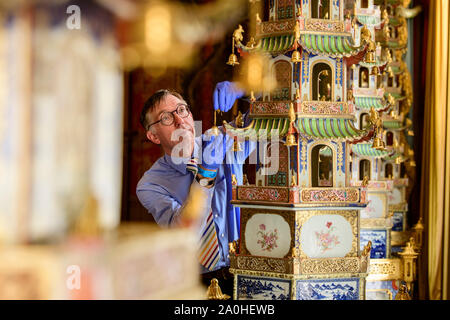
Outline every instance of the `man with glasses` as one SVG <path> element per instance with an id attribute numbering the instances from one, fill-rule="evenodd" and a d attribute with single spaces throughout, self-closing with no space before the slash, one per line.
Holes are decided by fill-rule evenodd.
<path id="1" fill-rule="evenodd" d="M 212 278 L 217 278 L 223 292 L 231 296 L 233 288 L 233 278 L 228 270 L 229 264 L 228 243 L 238 239 L 240 218 L 239 209 L 231 206 L 232 193 L 231 176 L 235 175 L 239 183 L 242 183 L 242 164 L 255 147 L 252 143 L 246 142 L 243 146 L 243 152 L 232 155 L 234 161 L 224 161 L 225 154 L 233 147 L 233 139 L 223 134 L 215 137 L 207 133 L 195 139 L 194 120 L 187 104 L 179 94 L 170 90 L 159 90 L 147 100 L 141 113 L 141 123 L 145 129 L 147 138 L 154 143 L 160 145 L 164 153 L 143 176 L 137 186 L 137 195 L 142 205 L 151 213 L 158 224 L 165 227 L 176 226 L 182 221 L 181 212 L 191 189 L 191 185 L 196 184 L 206 190 L 207 206 L 201 219 L 199 261 L 201 265 L 202 280 L 205 285 L 209 285 Z M 230 81 L 217 84 L 214 94 L 214 108 L 227 112 L 233 105 L 235 100 L 243 96 L 243 92 L 239 90 Z"/>

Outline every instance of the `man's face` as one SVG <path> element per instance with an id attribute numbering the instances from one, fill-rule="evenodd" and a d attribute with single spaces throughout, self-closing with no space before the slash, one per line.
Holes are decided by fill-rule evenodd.
<path id="1" fill-rule="evenodd" d="M 194 121 L 191 113 L 185 118 L 180 117 L 175 111 L 180 104 L 186 104 L 186 102 L 174 96 L 169 94 L 147 115 L 150 124 L 159 120 L 163 112 L 173 112 L 174 120 L 172 124 L 167 126 L 159 122 L 151 126 L 147 133 L 147 138 L 156 144 L 160 144 L 166 154 L 172 155 L 172 151 L 176 145 L 182 143 L 187 152 L 189 153 L 184 156 L 191 156 L 194 144 Z M 173 156 L 181 156 L 178 152 Z"/>

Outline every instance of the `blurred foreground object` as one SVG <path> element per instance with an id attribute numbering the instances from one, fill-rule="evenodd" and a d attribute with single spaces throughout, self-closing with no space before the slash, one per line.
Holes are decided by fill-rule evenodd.
<path id="1" fill-rule="evenodd" d="M 0 299 L 205 299 L 204 288 L 199 281 L 195 247 L 195 235 L 187 229 L 177 229 L 165 230 L 150 224 L 135 224 L 123 224 L 116 231 L 107 233 L 102 239 L 94 237 L 77 237 L 62 245 L 48 246 L 31 245 L 27 246 L 9 246 L 0 249 Z"/>
<path id="2" fill-rule="evenodd" d="M 56 242 L 64 237 L 69 226 L 75 220 L 87 198 L 91 196 L 97 201 L 99 225 L 107 231 L 118 226 L 120 219 L 120 209 L 122 169 L 122 110 L 123 88 L 119 54 L 113 31 L 114 18 L 108 11 L 94 3 L 85 3 L 81 9 L 82 20 L 81 29 L 69 29 L 66 24 L 67 15 L 65 3 L 33 5 L 23 2 L 6 11 L 0 13 L 0 57 L 2 72 L 0 79 L 0 211 L 0 232 L 6 243 Z"/>
<path id="3" fill-rule="evenodd" d="M 128 70 L 140 66 L 146 67 L 152 73 L 163 72 L 169 67 L 189 67 L 199 53 L 199 48 L 206 43 L 213 43 L 221 40 L 226 32 L 238 21 L 244 17 L 247 2 L 243 0 L 218 0 L 200 5 L 185 4 L 174 1 L 163 1 L 151 0 L 135 5 L 138 13 L 128 19 L 130 29 L 124 37 L 122 51 L 123 67 Z"/>

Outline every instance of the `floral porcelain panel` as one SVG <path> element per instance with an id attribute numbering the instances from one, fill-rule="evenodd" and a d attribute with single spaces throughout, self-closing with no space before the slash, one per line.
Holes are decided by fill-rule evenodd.
<path id="1" fill-rule="evenodd" d="M 291 246 L 291 230 L 289 225 L 282 216 L 275 214 L 260 214 L 258 213 L 251 216 L 248 220 L 245 227 L 245 244 L 247 249 L 251 255 L 278 258 L 283 258 L 289 253 Z"/>
<path id="2" fill-rule="evenodd" d="M 353 234 L 351 225 L 347 219 L 339 215 L 330 215 L 326 214 L 313 216 L 304 223 L 301 230 L 300 240 L 302 251 L 310 258 L 346 257 L 344 256 L 351 251 L 352 247 Z"/>
<path id="3" fill-rule="evenodd" d="M 371 218 L 381 218 L 385 216 L 385 206 L 384 195 L 378 194 L 374 194 L 369 192 L 368 197 L 368 203 L 367 207 L 362 210 L 361 211 L 361 217 L 362 219 Z"/>
<path id="4" fill-rule="evenodd" d="M 403 200 L 402 194 L 401 190 L 397 188 L 393 188 L 393 189 L 390 193 L 388 198 L 390 206 L 391 205 L 398 204 L 402 202 Z"/>

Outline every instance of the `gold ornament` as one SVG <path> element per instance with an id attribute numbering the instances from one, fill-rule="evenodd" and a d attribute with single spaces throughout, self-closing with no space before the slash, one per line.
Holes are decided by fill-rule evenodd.
<path id="1" fill-rule="evenodd" d="M 215 110 L 214 113 L 214 124 L 211 129 L 211 134 L 215 136 L 218 136 L 220 132 L 220 131 L 216 124 L 216 115 L 219 111 L 221 114 L 221 111 L 219 110 Z"/>
<path id="2" fill-rule="evenodd" d="M 211 279 L 211 283 L 207 290 L 207 299 L 210 300 L 226 300 L 230 298 L 230 296 L 226 294 L 223 294 L 216 278 Z"/>
<path id="3" fill-rule="evenodd" d="M 292 55 L 291 60 L 293 63 L 297 63 L 301 62 L 301 58 L 300 53 L 298 50 L 295 50 Z"/>
<path id="4" fill-rule="evenodd" d="M 379 69 L 377 66 L 374 66 L 371 71 L 371 75 L 376 76 L 378 76 L 380 74 Z"/>
<path id="5" fill-rule="evenodd" d="M 384 141 L 382 141 L 379 137 L 375 137 L 373 142 L 372 147 L 373 148 L 377 150 L 379 150 L 381 151 L 385 149 L 385 145 Z"/>
<path id="6" fill-rule="evenodd" d="M 236 178 L 235 174 L 232 174 L 232 184 L 233 186 L 237 186 L 238 184 L 238 182 Z"/>
<path id="7" fill-rule="evenodd" d="M 239 64 L 237 56 L 233 53 L 231 53 L 228 59 L 227 64 L 233 66 L 234 66 Z"/>
<path id="8" fill-rule="evenodd" d="M 291 187 L 293 187 L 297 186 L 296 179 L 294 175 L 292 175 L 291 182 Z"/>
<path id="9" fill-rule="evenodd" d="M 411 298 L 409 294 L 408 293 L 407 286 L 404 284 L 402 284 L 395 298 L 395 300 L 411 300 Z"/>
<path id="10" fill-rule="evenodd" d="M 292 146 L 296 146 L 297 144 L 295 136 L 293 133 L 289 133 L 286 138 L 286 142 L 285 145 L 289 147 Z"/>

